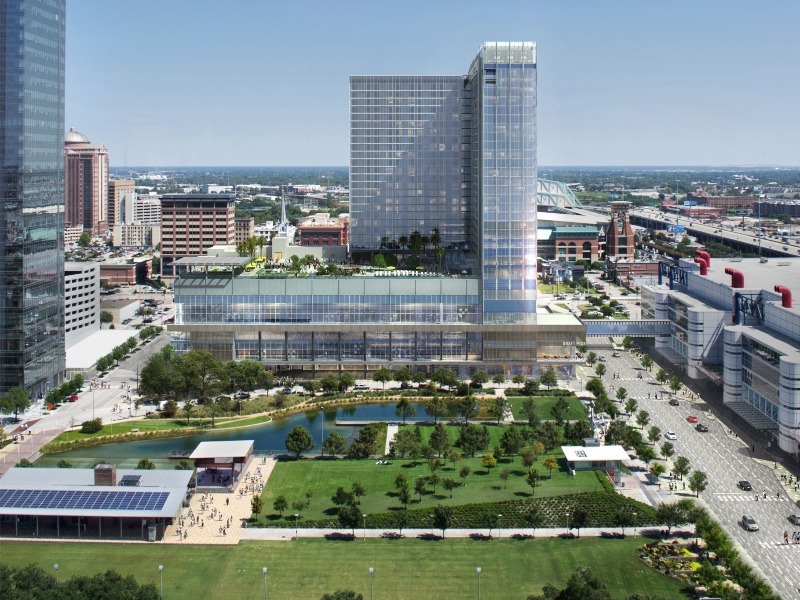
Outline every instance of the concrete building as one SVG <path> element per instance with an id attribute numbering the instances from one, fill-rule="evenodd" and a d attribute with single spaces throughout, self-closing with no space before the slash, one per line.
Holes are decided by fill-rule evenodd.
<path id="1" fill-rule="evenodd" d="M 112 233 L 112 243 L 114 247 L 125 248 L 154 248 L 161 242 L 161 227 L 158 225 L 144 225 L 140 224 L 126 225 L 118 225 L 113 226 Z"/>
<path id="2" fill-rule="evenodd" d="M 642 287 L 643 317 L 670 320 L 671 334 L 656 337 L 656 349 L 682 368 L 689 378 L 706 376 L 723 385 L 723 399 L 726 407 L 753 426 L 761 430 L 785 452 L 800 458 L 800 393 L 795 382 L 800 379 L 800 309 L 793 306 L 791 290 L 800 289 L 800 259 L 744 259 L 734 260 L 712 259 L 699 253 L 697 265 L 683 259 L 678 266 L 661 265 L 662 284 Z"/>
<path id="3" fill-rule="evenodd" d="M 166 277 L 174 277 L 176 273 L 173 267 L 174 261 L 187 256 L 203 255 L 208 248 L 218 245 L 233 245 L 235 240 L 235 194 L 168 194 L 161 197 L 162 275 Z"/>
<path id="4" fill-rule="evenodd" d="M 108 194 L 108 152 L 105 146 L 91 143 L 87 137 L 71 128 L 65 135 L 65 218 L 68 226 L 81 226 L 93 235 L 104 235 L 108 228 L 107 216 Z"/>
<path id="5" fill-rule="evenodd" d="M 255 236 L 255 221 L 253 217 L 235 217 L 235 238 L 234 242 L 237 246 L 246 240 Z"/>
<path id="6" fill-rule="evenodd" d="M 161 200 L 156 194 L 151 195 L 137 195 L 134 205 L 133 223 L 145 225 L 160 225 L 161 221 Z"/>
<path id="7" fill-rule="evenodd" d="M 64 330 L 64 75 L 65 53 L 65 0 L 18 0 L 2 4 L 0 27 L 3 66 L 0 71 L 0 130 L 4 142 L 0 146 L 0 199 L 0 232 L 3 244 L 0 263 L 0 395 L 17 386 L 25 387 L 34 398 L 61 384 L 65 365 Z"/>
<path id="8" fill-rule="evenodd" d="M 64 242 L 65 248 L 71 248 L 76 246 L 78 241 L 80 237 L 83 232 L 83 226 L 77 227 L 64 227 Z"/>
<path id="9" fill-rule="evenodd" d="M 67 347 L 71 346 L 96 331 L 100 329 L 99 307 L 100 303 L 100 264 L 95 262 L 74 262 L 65 264 L 65 343 Z"/>
<path id="10" fill-rule="evenodd" d="M 121 327 L 122 322 L 135 317 L 137 311 L 141 305 L 139 300 L 133 299 L 111 298 L 105 298 L 100 301 L 100 311 L 109 312 L 112 316 L 112 323 L 117 328 Z"/>
<path id="11" fill-rule="evenodd" d="M 112 229 L 115 225 L 124 224 L 130 225 L 134 223 L 134 206 L 136 199 L 135 180 L 110 180 L 108 183 L 108 197 L 107 218 L 109 229 Z"/>

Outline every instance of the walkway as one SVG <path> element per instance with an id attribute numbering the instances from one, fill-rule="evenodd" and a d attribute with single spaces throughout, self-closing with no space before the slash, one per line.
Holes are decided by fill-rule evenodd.
<path id="1" fill-rule="evenodd" d="M 384 455 L 390 455 L 391 445 L 393 441 L 399 430 L 399 425 L 393 423 L 387 425 L 386 438 Z"/>

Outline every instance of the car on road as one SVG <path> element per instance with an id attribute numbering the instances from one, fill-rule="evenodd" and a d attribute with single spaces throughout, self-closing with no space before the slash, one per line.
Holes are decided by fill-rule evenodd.
<path id="1" fill-rule="evenodd" d="M 709 429 L 705 424 L 701 423 L 697 423 L 695 427 L 695 429 L 699 432 L 707 432 L 710 430 Z"/>
<path id="2" fill-rule="evenodd" d="M 667 431 L 664 435 L 665 438 L 669 440 L 676 440 L 677 436 L 674 431 L 669 430 L 671 431 Z"/>
<path id="3" fill-rule="evenodd" d="M 788 518 L 791 523 L 795 525 L 800 525 L 800 514 L 790 514 Z"/>
<path id="4" fill-rule="evenodd" d="M 363 391 L 368 390 L 370 389 L 368 385 L 362 384 L 356 384 L 353 389 L 356 390 Z"/>
<path id="5" fill-rule="evenodd" d="M 741 520 L 741 524 L 744 529 L 748 531 L 758 531 L 759 527 L 755 519 L 751 516 L 744 515 Z"/>
<path id="6" fill-rule="evenodd" d="M 620 357 L 620 353 L 618 351 L 614 351 L 612 354 L 612 357 Z"/>
<path id="7" fill-rule="evenodd" d="M 738 482 L 738 486 L 741 490 L 746 491 L 752 491 L 752 486 L 749 481 L 745 480 L 742 480 Z"/>
<path id="8" fill-rule="evenodd" d="M 249 399 L 251 395 L 247 392 L 241 391 L 237 393 L 234 396 L 235 399 Z"/>
<path id="9" fill-rule="evenodd" d="M 697 417 L 693 415 L 689 415 L 688 417 L 687 415 L 687 421 L 690 423 L 698 423 L 699 420 L 698 417 Z"/>
<path id="10" fill-rule="evenodd" d="M 597 359 L 601 362 L 606 362 L 606 360 L 607 360 L 605 356 L 602 355 Z"/>
<path id="11" fill-rule="evenodd" d="M 669 404 L 672 406 L 678 406 L 679 404 L 678 398 L 676 396 L 672 396 L 669 401 Z"/>
<path id="12" fill-rule="evenodd" d="M 78 395 L 71 395 L 68 399 L 69 402 L 77 402 L 79 398 Z"/>

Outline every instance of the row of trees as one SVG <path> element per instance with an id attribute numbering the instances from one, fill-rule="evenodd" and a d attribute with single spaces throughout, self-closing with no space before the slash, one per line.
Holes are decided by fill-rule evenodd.
<path id="1" fill-rule="evenodd" d="M 65 598 L 101 600 L 118 600 L 122 598 L 133 600 L 156 600 L 160 597 L 158 588 L 153 584 L 139 584 L 133 576 L 124 577 L 115 571 L 111 570 L 92 576 L 74 576 L 64 580 L 60 580 L 37 565 L 14 568 L 0 562 L 0 588 L 3 592 L 3 600 L 28 600 L 34 598 L 38 600 L 60 600 Z"/>
<path id="2" fill-rule="evenodd" d="M 139 332 L 138 337 L 132 336 L 125 342 L 113 348 L 110 353 L 97 360 L 96 368 L 104 373 L 108 371 L 126 357 L 138 346 L 140 341 L 144 341 L 160 334 L 163 328 L 156 326 L 143 327 Z"/>

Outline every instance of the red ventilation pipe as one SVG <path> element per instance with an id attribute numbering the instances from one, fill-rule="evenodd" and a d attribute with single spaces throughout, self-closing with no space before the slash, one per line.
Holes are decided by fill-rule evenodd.
<path id="1" fill-rule="evenodd" d="M 709 253 L 705 251 L 701 250 L 699 250 L 694 253 L 704 259 L 705 259 L 707 266 L 710 268 L 711 257 Z"/>
<path id="2" fill-rule="evenodd" d="M 695 263 L 700 265 L 700 276 L 706 276 L 708 271 L 708 265 L 705 259 L 698 256 L 694 260 Z"/>
<path id="3" fill-rule="evenodd" d="M 792 295 L 791 290 L 784 286 L 776 285 L 774 287 L 774 291 L 780 293 L 782 297 L 782 306 L 786 308 L 792 308 Z"/>
<path id="4" fill-rule="evenodd" d="M 732 279 L 732 288 L 744 288 L 744 276 L 742 272 L 731 268 L 726 268 L 724 271 L 725 274 L 731 275 Z"/>

